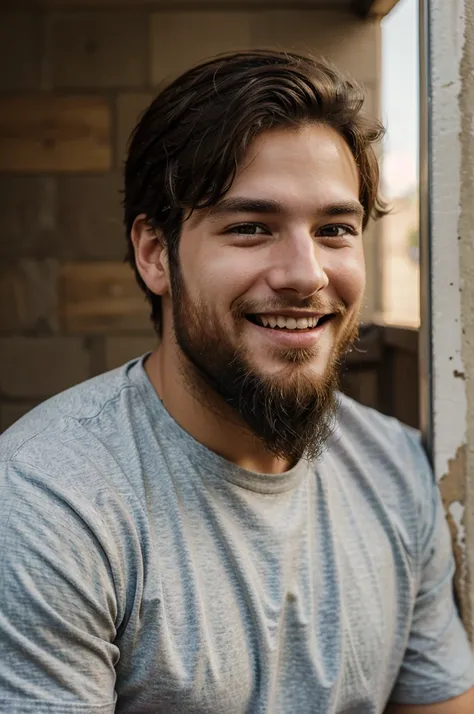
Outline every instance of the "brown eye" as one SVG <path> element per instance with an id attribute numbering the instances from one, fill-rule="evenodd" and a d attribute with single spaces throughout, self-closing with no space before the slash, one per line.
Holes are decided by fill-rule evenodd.
<path id="1" fill-rule="evenodd" d="M 324 237 L 333 238 L 341 238 L 349 234 L 353 236 L 357 235 L 357 230 L 351 226 L 344 224 L 329 224 L 320 228 L 320 235 Z"/>
<path id="2" fill-rule="evenodd" d="M 229 228 L 227 232 L 233 234 L 245 236 L 246 235 L 252 236 L 261 235 L 268 233 L 268 232 L 264 227 L 259 224 L 253 223 L 243 223 Z"/>

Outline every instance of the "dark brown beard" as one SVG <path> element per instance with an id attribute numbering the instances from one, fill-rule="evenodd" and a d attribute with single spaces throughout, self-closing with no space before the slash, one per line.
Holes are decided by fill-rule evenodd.
<path id="1" fill-rule="evenodd" d="M 348 327 L 335 349 L 322 378 L 316 379 L 298 368 L 314 359 L 314 350 L 278 349 L 278 357 L 285 366 L 277 377 L 263 377 L 249 363 L 242 348 L 231 345 L 224 334 L 219 334 L 212 316 L 202 305 L 196 305 L 191 301 L 178 266 L 173 265 L 171 271 L 174 329 L 176 340 L 185 358 L 185 378 L 192 388 L 198 391 L 200 398 L 206 398 L 205 389 L 209 388 L 237 413 L 254 435 L 261 439 L 267 449 L 278 457 L 294 463 L 303 457 L 314 459 L 320 455 L 333 430 L 337 404 L 336 400 L 339 372 L 339 360 L 357 336 L 357 327 Z M 240 301 L 232 309 L 236 324 L 251 312 L 248 301 Z M 334 311 L 343 315 L 345 307 L 333 305 Z M 317 309 L 306 301 L 304 305 L 299 302 L 298 307 Z M 260 311 L 267 308 L 260 305 Z M 277 306 L 274 300 L 272 307 Z"/>

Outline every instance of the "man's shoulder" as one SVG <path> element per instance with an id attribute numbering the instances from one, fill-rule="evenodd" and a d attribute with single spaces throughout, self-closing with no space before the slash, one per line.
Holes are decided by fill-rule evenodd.
<path id="1" fill-rule="evenodd" d="M 107 430 L 107 422 L 111 422 L 119 416 L 121 397 L 128 390 L 133 389 L 133 385 L 128 378 L 128 370 L 133 362 L 88 380 L 60 393 L 37 406 L 4 432 L 0 437 L 0 462 L 16 460 L 33 464 L 37 461 L 60 460 L 62 451 L 70 449 L 71 444 L 75 442 L 87 441 L 94 430 Z"/>
<path id="2" fill-rule="evenodd" d="M 400 442 L 405 443 L 407 439 L 415 444 L 415 448 L 421 448 L 421 435 L 419 431 L 401 422 L 394 417 L 388 416 L 373 408 L 366 406 L 339 392 L 338 397 L 338 412 L 337 427 L 338 433 L 347 436 L 352 435 L 361 441 L 361 445 L 368 446 L 372 444 L 387 447 L 389 451 L 396 451 Z"/>
<path id="3" fill-rule="evenodd" d="M 363 475 L 364 483 L 370 484 L 384 499 L 395 504 L 397 509 L 404 508 L 409 504 L 421 506 L 422 502 L 432 494 L 435 480 L 423 446 L 420 432 L 376 410 L 362 405 L 344 395 L 340 395 L 337 424 L 331 443 L 330 450 L 339 461 L 347 466 L 353 474 Z"/>
<path id="4" fill-rule="evenodd" d="M 148 418 L 138 377 L 134 376 L 134 367 L 141 369 L 141 362 L 137 360 L 67 390 L 42 404 L 11 427 L 0 438 L 0 540 L 8 528 L 11 548 L 15 548 L 27 533 L 31 522 L 37 522 L 36 531 L 44 534 L 44 539 L 50 543 L 63 539 L 83 554 L 93 542 L 103 548 L 114 572 L 125 572 L 128 563 L 135 563 L 137 556 L 135 546 L 141 539 L 145 522 L 143 505 L 146 497 L 140 458 L 137 454 L 136 434 Z"/>

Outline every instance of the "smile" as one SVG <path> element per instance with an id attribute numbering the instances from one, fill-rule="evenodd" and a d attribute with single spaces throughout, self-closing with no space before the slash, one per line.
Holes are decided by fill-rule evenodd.
<path id="1" fill-rule="evenodd" d="M 249 321 L 261 327 L 272 329 L 281 330 L 297 331 L 304 330 L 312 330 L 323 324 L 333 317 L 333 314 L 308 316 L 302 317 L 297 317 L 274 314 L 275 315 L 263 314 L 252 314 L 246 316 Z"/>

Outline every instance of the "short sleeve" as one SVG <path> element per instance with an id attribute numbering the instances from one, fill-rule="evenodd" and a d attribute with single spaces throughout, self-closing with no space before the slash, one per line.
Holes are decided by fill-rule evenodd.
<path id="1" fill-rule="evenodd" d="M 43 477 L 29 465 L 8 463 L 0 466 L 0 712 L 11 714 L 60 714 L 112 714 L 115 710 L 115 665 L 118 659 L 118 649 L 114 643 L 115 634 L 116 601 L 112 574 L 102 542 L 104 538 L 93 514 L 87 511 L 75 496 L 75 490 Z"/>
<path id="2" fill-rule="evenodd" d="M 409 433 L 408 437 L 413 466 L 413 478 L 419 479 L 420 492 L 419 517 L 419 540 L 420 580 L 412 618 L 411 628 L 404 658 L 395 687 L 390 700 L 402 704 L 429 704 L 443 701 L 458 696 L 467 691 L 474 685 L 474 660 L 467 636 L 455 606 L 453 591 L 453 578 L 455 566 L 450 535 L 441 498 L 440 492 L 417 436 Z"/>

